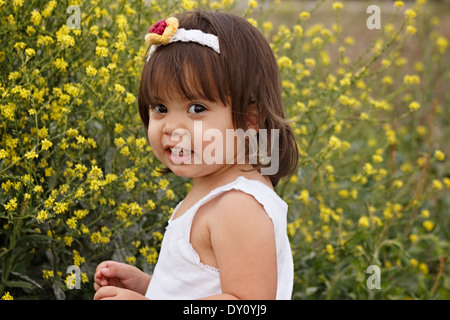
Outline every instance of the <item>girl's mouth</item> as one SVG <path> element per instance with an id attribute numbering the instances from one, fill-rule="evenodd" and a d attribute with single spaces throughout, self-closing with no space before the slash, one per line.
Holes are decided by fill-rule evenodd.
<path id="1" fill-rule="evenodd" d="M 174 147 L 172 148 L 168 148 L 167 150 L 168 156 L 171 162 L 175 164 L 191 164 L 192 160 L 193 152 L 190 150 L 178 147 Z"/>

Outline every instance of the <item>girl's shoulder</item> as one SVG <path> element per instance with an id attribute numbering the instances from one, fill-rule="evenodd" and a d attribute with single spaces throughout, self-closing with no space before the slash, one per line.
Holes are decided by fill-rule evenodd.
<path id="1" fill-rule="evenodd" d="M 248 179 L 243 177 L 238 177 L 235 181 L 216 190 L 216 194 L 209 200 L 199 207 L 198 213 L 205 212 L 212 216 L 223 216 L 228 219 L 235 217 L 241 219 L 245 217 L 250 219 L 259 217 L 268 218 L 274 220 L 275 216 L 281 215 L 285 217 L 287 210 L 287 205 L 277 194 L 274 190 L 260 181 Z"/>

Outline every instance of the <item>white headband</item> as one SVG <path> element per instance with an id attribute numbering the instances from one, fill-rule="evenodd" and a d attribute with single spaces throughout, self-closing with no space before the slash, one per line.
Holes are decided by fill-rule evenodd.
<path id="1" fill-rule="evenodd" d="M 220 54 L 220 49 L 218 37 L 212 34 L 206 33 L 200 30 L 195 29 L 187 30 L 182 28 L 178 29 L 178 20 L 172 17 L 167 19 L 166 21 L 162 20 L 157 22 L 149 29 L 149 33 L 145 37 L 145 41 L 151 46 L 149 52 L 147 60 L 148 61 L 153 53 L 159 45 L 164 45 L 175 42 L 193 42 L 209 47 L 219 54 Z"/>

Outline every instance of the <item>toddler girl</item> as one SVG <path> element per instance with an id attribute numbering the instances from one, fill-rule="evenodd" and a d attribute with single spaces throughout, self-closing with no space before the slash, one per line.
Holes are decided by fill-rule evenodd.
<path id="1" fill-rule="evenodd" d="M 291 299 L 293 283 L 293 260 L 286 232 L 287 204 L 273 191 L 279 179 L 294 173 L 298 159 L 297 145 L 282 108 L 280 80 L 276 58 L 262 34 L 244 19 L 228 13 L 198 11 L 184 13 L 153 25 L 145 39 L 151 48 L 143 70 L 139 92 L 139 111 L 154 154 L 165 166 L 164 172 L 192 178 L 192 189 L 174 210 L 165 232 L 158 261 L 151 277 L 133 266 L 111 261 L 102 262 L 97 268 L 95 276 L 96 299 Z"/>

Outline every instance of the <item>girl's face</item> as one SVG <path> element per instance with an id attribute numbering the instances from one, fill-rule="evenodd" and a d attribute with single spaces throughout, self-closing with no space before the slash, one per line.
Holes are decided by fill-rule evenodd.
<path id="1" fill-rule="evenodd" d="M 213 173 L 234 162 L 226 159 L 234 158 L 235 149 L 226 151 L 226 141 L 227 129 L 234 129 L 232 118 L 231 106 L 224 105 L 220 102 L 202 101 L 192 101 L 183 97 L 175 97 L 169 101 L 163 101 L 150 107 L 149 113 L 150 117 L 148 131 L 148 136 L 150 144 L 156 157 L 176 175 L 191 178 L 203 177 Z"/>

